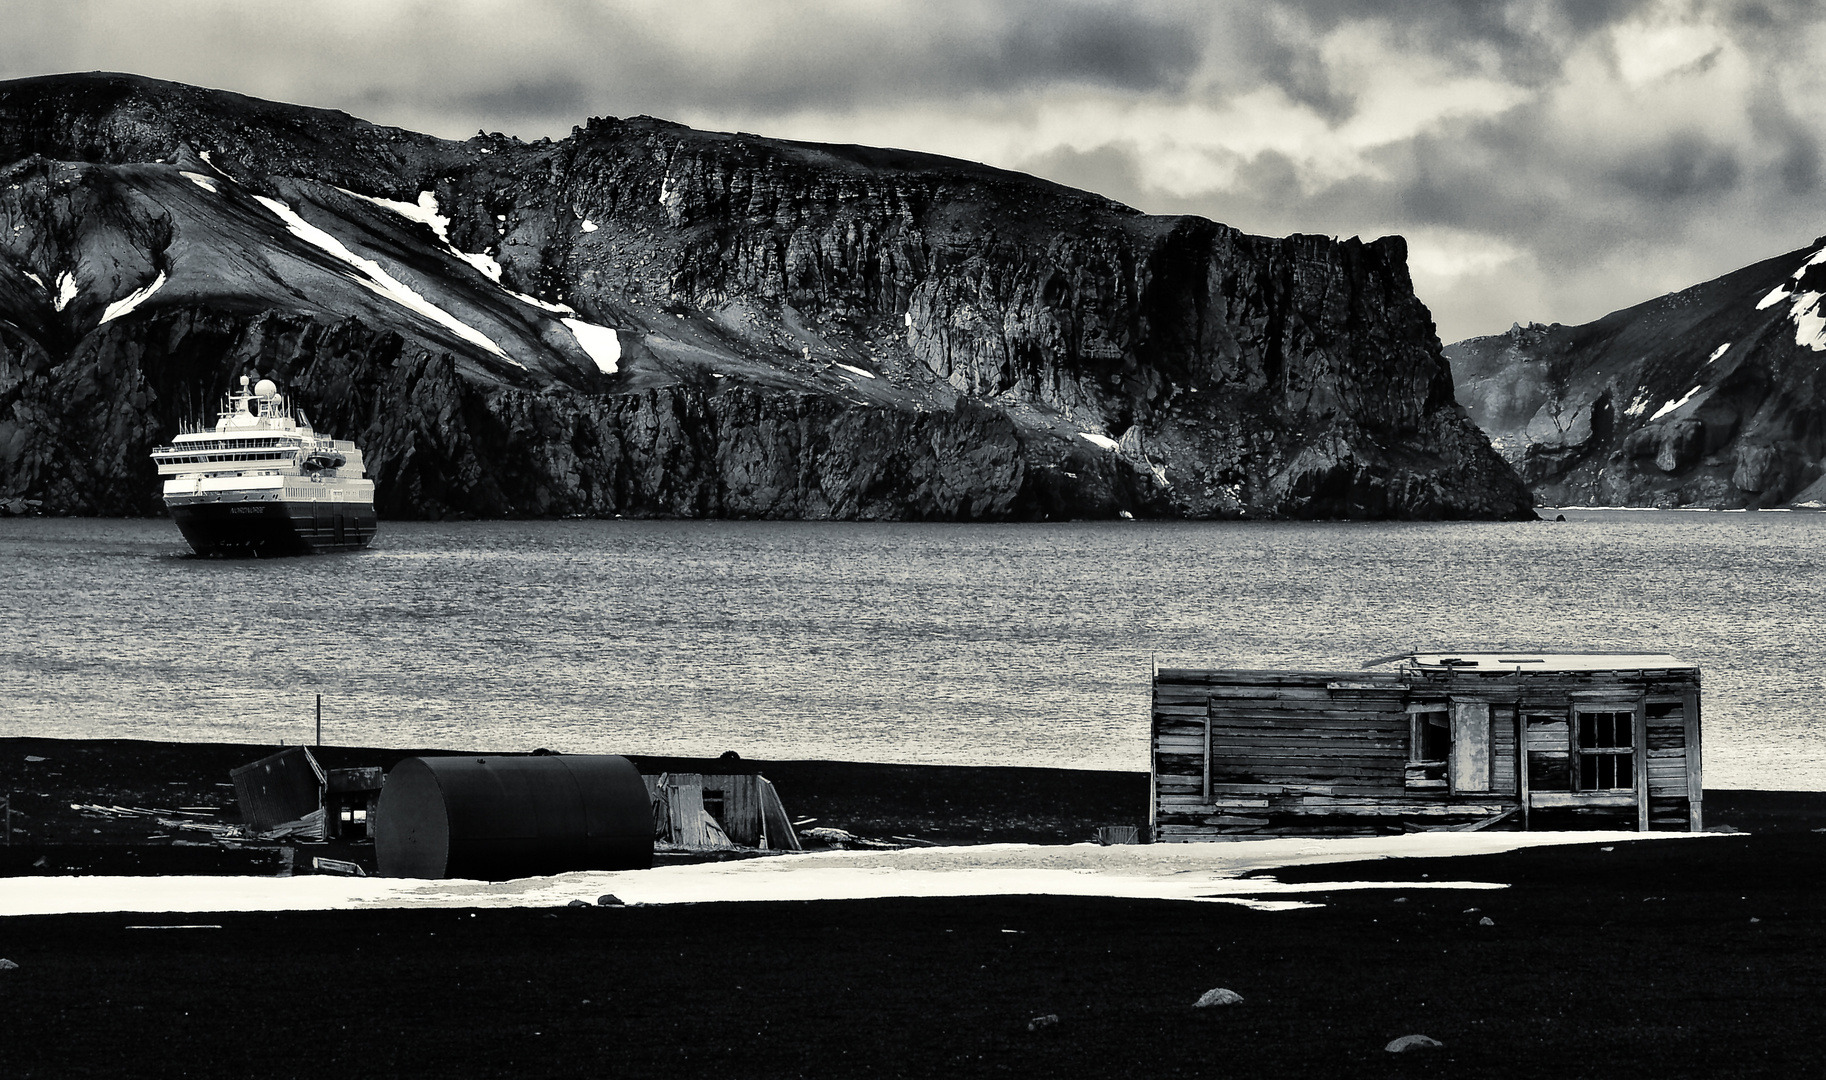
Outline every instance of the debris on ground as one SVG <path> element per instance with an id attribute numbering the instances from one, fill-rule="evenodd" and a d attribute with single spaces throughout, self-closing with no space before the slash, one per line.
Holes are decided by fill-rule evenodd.
<path id="1" fill-rule="evenodd" d="M 871 839 L 858 836 L 843 829 L 831 827 L 819 827 L 806 830 L 800 833 L 800 838 L 835 848 L 846 848 L 852 846 L 877 849 L 892 849 L 904 847 L 904 843 Z"/>
<path id="2" fill-rule="evenodd" d="M 1444 1047 L 1442 1043 L 1423 1034 L 1413 1034 L 1397 1038 L 1386 1045 L 1385 1051 L 1396 1053 L 1419 1049 L 1432 1049 Z"/>
<path id="3" fill-rule="evenodd" d="M 1194 1008 L 1203 1008 L 1217 1006 L 1225 1006 L 1239 1004 L 1244 1000 L 1241 995 L 1229 989 L 1220 987 L 1211 989 L 1201 996 L 1194 1004 Z"/>
<path id="4" fill-rule="evenodd" d="M 1059 1024 L 1059 1018 L 1057 1014 L 1047 1014 L 1040 1016 L 1036 1016 L 1028 1021 L 1027 1030 L 1031 1032 Z"/>

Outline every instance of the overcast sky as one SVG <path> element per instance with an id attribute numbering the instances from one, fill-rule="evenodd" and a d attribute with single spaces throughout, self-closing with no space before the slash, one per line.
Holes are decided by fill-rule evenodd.
<path id="1" fill-rule="evenodd" d="M 127 71 L 348 112 L 372 120 L 461 139 L 481 130 L 560 138 L 590 115 L 656 115 L 711 129 L 921 149 L 1031 172 L 1157 213 L 1197 213 L 1261 234 L 1406 235 L 1417 289 L 1449 341 L 1530 321 L 1575 323 L 1803 245 L 1824 231 L 1821 152 L 1826 110 L 1826 5 L 1808 0 L 1229 0 L 1201 3 L 1142 0 L 867 0 L 784 3 L 744 0 L 0 0 L 0 78 L 90 69 Z"/>

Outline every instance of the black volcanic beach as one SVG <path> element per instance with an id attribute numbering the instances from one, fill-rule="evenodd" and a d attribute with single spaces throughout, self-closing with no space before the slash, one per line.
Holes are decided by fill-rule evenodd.
<path id="1" fill-rule="evenodd" d="M 0 919 L 0 998 L 7 1077 L 424 1075 L 1033 1076 L 1796 1076 L 1813 1068 L 1826 977 L 1824 881 L 1826 794 L 1710 791 L 1707 822 L 1749 834 L 1541 848 L 1480 857 L 1310 866 L 1273 871 L 1278 880 L 1341 883 L 1307 896 L 1319 909 L 1262 912 L 1224 904 L 1044 896 L 664 905 L 650 907 L 31 916 Z M 765 761 L 791 813 L 863 835 L 921 836 L 949 843 L 1082 841 L 1093 826 L 1146 815 L 1144 775 Z M 7 863 L 9 873 L 54 873 L 49 859 L 96 860 L 89 872 L 123 873 L 126 860 L 189 859 L 192 872 L 273 872 L 201 864 L 202 849 L 136 842 L 128 830 L 32 836 L 56 821 L 31 800 L 140 804 L 155 792 L 227 804 L 226 770 L 271 747 L 0 739 L 0 771 L 28 818 Z M 1503 882 L 1504 890 L 1342 888 L 1352 881 Z M 1430 1035 L 1444 1047 L 1393 1055 L 1383 1046 L 1409 1033 Z M 1218 986 L 1242 995 L 1241 1004 L 1195 1010 L 1197 997 Z M 325 748 L 328 765 L 406 753 Z"/>

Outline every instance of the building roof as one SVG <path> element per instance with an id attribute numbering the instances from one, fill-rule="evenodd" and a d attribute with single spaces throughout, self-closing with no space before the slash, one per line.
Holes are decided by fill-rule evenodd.
<path id="1" fill-rule="evenodd" d="M 1664 653 L 1563 653 L 1518 651 L 1498 653 L 1454 652 L 1419 653 L 1383 661 L 1376 665 L 1398 663 L 1402 666 L 1427 670 L 1506 671 L 1585 671 L 1656 670 L 1697 670 L 1698 665 Z"/>

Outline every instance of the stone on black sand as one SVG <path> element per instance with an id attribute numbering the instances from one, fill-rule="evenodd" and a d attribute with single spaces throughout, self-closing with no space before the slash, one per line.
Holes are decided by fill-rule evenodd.
<path id="1" fill-rule="evenodd" d="M 1243 1001 L 1242 996 L 1234 991 L 1220 987 L 1208 991 L 1194 1003 L 1194 1008 L 1201 1008 L 1239 1004 Z"/>
<path id="2" fill-rule="evenodd" d="M 1027 1030 L 1033 1032 L 1059 1024 L 1059 1018 L 1057 1014 L 1047 1014 L 1032 1018 L 1028 1021 Z"/>
<path id="3" fill-rule="evenodd" d="M 1395 1053 L 1406 1052 L 1412 1050 L 1442 1048 L 1442 1043 L 1423 1034 L 1413 1034 L 1397 1038 L 1386 1045 L 1385 1051 Z"/>
<path id="4" fill-rule="evenodd" d="M 597 906 L 612 907 L 625 906 L 624 902 L 616 896 L 612 894 L 603 894 L 597 898 Z"/>

